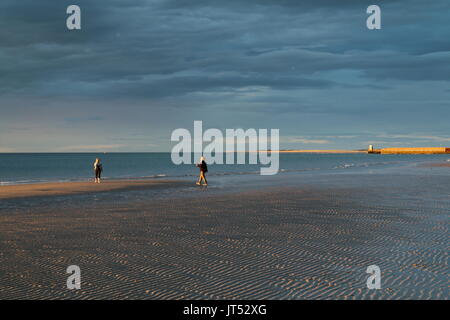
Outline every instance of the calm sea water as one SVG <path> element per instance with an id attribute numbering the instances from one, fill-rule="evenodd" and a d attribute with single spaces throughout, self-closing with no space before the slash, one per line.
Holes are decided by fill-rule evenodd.
<path id="1" fill-rule="evenodd" d="M 103 177 L 107 179 L 116 179 L 127 178 L 131 179 L 148 178 L 171 178 L 197 176 L 199 170 L 193 165 L 174 165 L 171 160 L 170 153 L 111 153 L 105 154 L 83 153 L 40 153 L 36 154 L 0 154 L 0 185 L 35 183 L 54 181 L 84 181 L 92 178 L 93 174 L 92 166 L 96 157 L 101 157 L 104 169 Z M 280 154 L 280 172 L 285 174 L 305 172 L 311 174 L 329 172 L 355 172 L 363 170 L 381 170 L 396 167 L 403 168 L 423 162 L 446 162 L 450 155 L 380 155 L 358 154 Z M 223 177 L 250 175 L 259 175 L 260 165 L 209 165 L 209 176 Z"/>

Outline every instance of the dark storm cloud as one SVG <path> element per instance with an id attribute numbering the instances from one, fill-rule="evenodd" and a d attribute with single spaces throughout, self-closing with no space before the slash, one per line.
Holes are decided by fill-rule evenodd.
<path id="1" fill-rule="evenodd" d="M 375 81 L 381 79 L 418 80 L 448 80 L 449 69 L 448 58 L 448 28 L 438 25 L 447 16 L 435 10 L 447 7 L 441 2 L 423 5 L 416 1 L 380 1 L 381 6 L 385 4 L 383 20 L 386 31 L 371 34 L 364 26 L 368 1 L 236 1 L 92 1 L 75 1 L 82 9 L 83 31 L 68 31 L 65 27 L 65 8 L 73 2 L 63 1 L 1 1 L 0 21 L 0 94 L 109 96 L 117 94 L 141 97 L 164 97 L 222 88 L 227 90 L 250 86 L 264 86 L 274 89 L 295 89 L 336 85 L 336 81 L 316 77 L 317 73 L 347 69 L 359 71 L 361 75 Z M 415 27 L 414 22 L 427 17 L 435 22 L 421 28 Z M 412 34 L 402 31 L 411 27 Z"/>
<path id="2" fill-rule="evenodd" d="M 165 145 L 172 129 L 201 118 L 211 127 L 263 127 L 280 128 L 297 143 L 328 141 L 337 147 L 333 138 L 322 138 L 325 133 L 337 138 L 344 134 L 359 138 L 346 139 L 340 147 L 354 147 L 358 143 L 366 144 L 375 134 L 396 133 L 399 140 L 414 128 L 416 135 L 445 137 L 448 132 L 450 55 L 449 1 L 393 0 L 167 0 L 1 0 L 0 8 L 0 150 L 37 150 L 39 143 L 46 143 L 42 150 L 61 150 L 71 143 L 77 151 L 82 145 L 109 146 L 123 150 L 142 150 L 142 144 L 134 143 L 134 134 L 143 141 L 148 137 L 159 137 L 146 145 Z M 82 8 L 82 31 L 68 31 L 66 27 L 66 8 L 73 3 Z M 382 8 L 382 30 L 370 31 L 366 28 L 366 7 L 376 3 Z M 13 128 L 31 128 L 26 133 Z M 130 141 L 119 148 L 119 140 Z"/>

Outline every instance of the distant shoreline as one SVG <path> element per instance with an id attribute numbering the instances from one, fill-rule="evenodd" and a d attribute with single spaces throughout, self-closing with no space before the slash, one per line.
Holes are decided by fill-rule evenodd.
<path id="1" fill-rule="evenodd" d="M 326 154 L 350 154 L 361 153 L 366 154 L 368 153 L 367 150 L 280 150 L 279 153 L 307 153 Z"/>
<path id="2" fill-rule="evenodd" d="M 442 147 L 418 147 L 414 148 L 387 148 L 373 149 L 371 152 L 367 149 L 358 149 L 354 150 L 340 149 L 331 149 L 321 150 L 315 149 L 309 150 L 295 149 L 267 150 L 238 151 L 240 150 L 232 151 L 223 151 L 224 154 L 232 152 L 238 153 L 272 152 L 285 153 L 301 153 L 324 154 L 450 154 L 450 148 Z M 163 151 L 149 152 L 145 151 L 141 152 L 101 152 L 103 151 L 95 152 L 90 151 L 88 152 L 0 152 L 0 155 L 14 155 L 21 154 L 25 155 L 42 154 L 90 154 L 95 155 L 106 154 L 170 154 L 170 151 L 162 152 Z"/>
<path id="3" fill-rule="evenodd" d="M 440 147 L 428 147 L 426 148 L 387 148 L 368 150 L 314 150 L 280 150 L 279 153 L 305 153 L 328 154 L 450 154 L 450 148 Z"/>

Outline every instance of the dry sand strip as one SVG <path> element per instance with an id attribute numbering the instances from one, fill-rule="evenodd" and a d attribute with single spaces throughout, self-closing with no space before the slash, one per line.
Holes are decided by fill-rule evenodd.
<path id="1" fill-rule="evenodd" d="M 43 196 L 70 195 L 74 194 L 97 193 L 102 192 L 119 191 L 136 190 L 162 188 L 182 186 L 186 184 L 185 182 L 168 180 L 104 180 L 102 183 L 98 184 L 91 182 L 62 182 L 46 183 L 19 185 L 0 186 L 0 199 L 6 199 L 30 197 Z"/>
<path id="2" fill-rule="evenodd" d="M 420 167 L 430 168 L 437 167 L 450 167 L 450 162 L 447 162 L 443 163 L 433 163 L 421 164 Z"/>
<path id="3" fill-rule="evenodd" d="M 94 203 L 82 209 L 69 206 L 64 202 L 56 207 L 19 207 L 15 210 L 0 208 L 0 299 L 444 299 L 448 298 L 448 229 L 445 218 L 448 214 L 448 204 L 435 201 L 426 206 L 399 198 L 400 207 L 379 200 L 369 204 L 368 199 L 376 198 L 372 189 L 310 190 L 296 188 L 274 190 L 270 192 L 249 192 L 222 196 L 121 203 Z M 370 291 L 366 286 L 366 268 L 374 263 L 382 269 L 382 289 Z M 66 268 L 70 265 L 78 265 L 82 270 L 81 290 L 68 290 Z"/>

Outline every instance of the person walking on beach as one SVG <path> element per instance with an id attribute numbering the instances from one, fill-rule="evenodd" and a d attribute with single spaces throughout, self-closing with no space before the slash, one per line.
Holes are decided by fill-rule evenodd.
<path id="1" fill-rule="evenodd" d="M 96 158 L 95 162 L 94 163 L 95 181 L 95 183 L 100 183 L 101 181 L 101 174 L 103 169 L 102 166 L 101 162 L 99 158 Z"/>
<path id="2" fill-rule="evenodd" d="M 202 156 L 200 159 L 200 163 L 196 164 L 198 165 L 196 166 L 200 168 L 200 174 L 199 179 L 197 183 L 197 185 L 201 185 L 202 183 L 200 182 L 204 181 L 204 185 L 207 186 L 207 181 L 205 175 L 207 171 L 208 173 L 207 165 L 204 157 Z"/>

